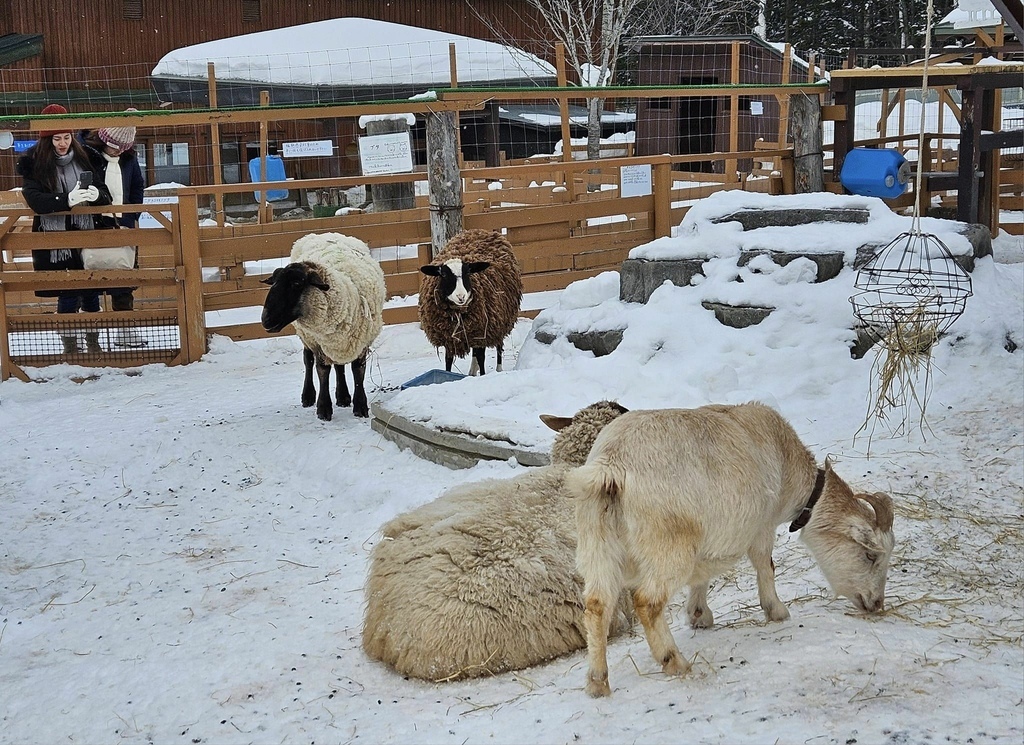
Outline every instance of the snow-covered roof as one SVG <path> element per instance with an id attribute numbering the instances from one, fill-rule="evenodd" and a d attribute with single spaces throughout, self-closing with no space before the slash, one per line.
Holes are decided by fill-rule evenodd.
<path id="1" fill-rule="evenodd" d="M 988 0 L 960 0 L 955 8 L 943 17 L 936 25 L 937 30 L 951 28 L 955 30 L 983 28 L 1002 25 L 1003 21 L 1002 16 Z"/>
<path id="2" fill-rule="evenodd" d="M 345 17 L 242 35 L 180 48 L 165 55 L 152 71 L 152 77 L 207 78 L 207 62 L 214 62 L 217 80 L 254 82 L 291 86 L 342 86 L 346 87 L 427 85 L 444 86 L 450 83 L 449 43 L 455 43 L 458 82 L 476 84 L 525 79 L 548 85 L 556 70 L 542 59 L 518 49 L 459 35 L 356 17 Z"/>

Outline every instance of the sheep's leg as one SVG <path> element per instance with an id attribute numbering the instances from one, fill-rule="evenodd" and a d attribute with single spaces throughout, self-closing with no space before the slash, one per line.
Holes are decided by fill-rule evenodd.
<path id="1" fill-rule="evenodd" d="M 665 608 L 669 595 L 663 588 L 636 590 L 633 596 L 635 611 L 644 628 L 647 641 L 654 659 L 662 665 L 663 672 L 670 675 L 685 675 L 691 668 L 690 663 L 682 657 L 671 634 L 665 615 Z"/>
<path id="2" fill-rule="evenodd" d="M 353 414 L 357 417 L 369 417 L 367 398 L 364 387 L 364 381 L 366 365 L 367 350 L 364 350 L 360 356 L 351 363 L 354 385 Z"/>
<path id="3" fill-rule="evenodd" d="M 301 403 L 304 408 L 312 406 L 316 398 L 316 391 L 314 387 L 312 376 L 312 371 L 314 363 L 314 354 L 311 349 L 305 348 L 303 349 L 304 379 L 301 397 Z"/>
<path id="4" fill-rule="evenodd" d="M 690 585 L 688 602 L 686 608 L 690 626 L 695 629 L 707 629 L 713 626 L 714 621 L 712 612 L 709 607 L 707 598 L 709 587 L 709 582 L 704 582 Z"/>
<path id="5" fill-rule="evenodd" d="M 499 372 L 503 370 L 502 366 L 503 346 L 500 342 L 496 347 L 496 371 Z"/>
<path id="6" fill-rule="evenodd" d="M 610 696 L 611 691 L 608 679 L 607 654 L 607 643 L 614 606 L 614 596 L 607 595 L 601 596 L 597 591 L 587 591 L 584 596 L 585 606 L 584 619 L 587 641 L 588 670 L 586 684 L 586 693 L 592 697 Z"/>
<path id="7" fill-rule="evenodd" d="M 324 421 L 331 421 L 333 414 L 333 408 L 331 398 L 329 380 L 332 365 L 325 361 L 318 354 L 316 357 L 316 366 L 319 385 L 319 391 L 317 396 L 316 405 L 317 417 Z"/>
<path id="8" fill-rule="evenodd" d="M 335 401 L 338 406 L 347 407 L 352 404 L 352 399 L 347 384 L 345 376 L 345 365 L 335 365 L 334 368 L 336 376 L 336 382 Z"/>
<path id="9" fill-rule="evenodd" d="M 451 372 L 455 355 L 453 351 L 449 347 L 445 347 L 445 363 L 447 372 Z"/>
<path id="10" fill-rule="evenodd" d="M 472 376 L 477 374 L 481 375 L 485 374 L 484 366 L 485 354 L 485 347 L 477 347 L 472 349 L 472 361 L 469 374 Z"/>
<path id="11" fill-rule="evenodd" d="M 774 533 L 768 533 L 756 542 L 748 551 L 748 557 L 756 572 L 759 600 L 762 608 L 768 621 L 784 621 L 790 617 L 788 610 L 777 595 L 774 577 L 775 567 L 771 554 L 774 543 Z"/>

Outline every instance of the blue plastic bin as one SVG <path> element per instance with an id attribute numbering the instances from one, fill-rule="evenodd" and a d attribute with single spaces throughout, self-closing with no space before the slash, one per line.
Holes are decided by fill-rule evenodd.
<path id="1" fill-rule="evenodd" d="M 840 175 L 841 184 L 853 194 L 891 199 L 903 194 L 910 176 L 910 165 L 898 151 L 888 149 L 854 148 L 846 155 Z"/>
<path id="2" fill-rule="evenodd" d="M 439 369 L 433 369 L 414 378 L 402 384 L 399 389 L 403 390 L 412 387 L 448 382 L 461 379 L 467 376 L 461 374 Z"/>
<path id="3" fill-rule="evenodd" d="M 282 157 L 274 155 L 267 156 L 266 179 L 269 182 L 286 180 L 285 169 Z M 260 182 L 260 157 L 249 160 L 249 169 L 251 182 Z M 267 194 L 267 201 L 280 201 L 288 198 L 288 189 L 270 189 Z M 256 202 L 261 204 L 261 191 L 254 191 Z"/>

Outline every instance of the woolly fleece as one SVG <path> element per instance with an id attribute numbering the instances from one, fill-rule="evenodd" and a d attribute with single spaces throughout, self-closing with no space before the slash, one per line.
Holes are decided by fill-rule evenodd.
<path id="1" fill-rule="evenodd" d="M 472 299 L 466 309 L 456 308 L 441 294 L 439 278 L 425 275 L 421 278 L 419 309 L 421 325 L 430 343 L 435 347 L 445 347 L 457 357 L 465 357 L 474 347 L 498 347 L 511 332 L 519 313 L 523 290 L 520 266 L 507 239 L 498 232 L 473 229 L 464 231 L 452 237 L 431 263 L 437 265 L 458 257 L 465 262 L 488 261 L 492 266 L 472 276 Z"/>
<path id="2" fill-rule="evenodd" d="M 297 335 L 306 347 L 315 351 L 319 349 L 328 360 L 335 364 L 347 364 L 359 357 L 378 336 L 383 326 L 382 310 L 386 294 L 384 275 L 379 263 L 370 255 L 367 245 L 359 239 L 335 233 L 305 235 L 294 242 L 290 257 L 291 262 L 310 262 L 322 267 L 329 290 L 325 292 L 310 287 L 302 296 L 300 317 L 293 322 Z"/>
<path id="3" fill-rule="evenodd" d="M 381 528 L 382 538 L 373 549 L 366 587 L 367 604 L 362 639 L 365 653 L 406 675 L 434 681 L 457 680 L 524 668 L 585 648 L 581 579 L 575 569 L 576 531 L 573 508 L 563 489 L 565 474 L 582 463 L 601 428 L 622 412 L 617 405 L 602 401 L 577 412 L 572 423 L 559 432 L 552 447 L 552 465 L 533 469 L 513 479 L 481 481 L 456 487 L 430 503 L 392 519 Z M 624 595 L 611 625 L 614 636 L 632 625 L 631 605 Z"/>

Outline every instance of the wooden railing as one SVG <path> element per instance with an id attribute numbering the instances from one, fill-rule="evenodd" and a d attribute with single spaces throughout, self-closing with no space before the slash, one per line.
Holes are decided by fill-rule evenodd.
<path id="1" fill-rule="evenodd" d="M 28 378 L 22 367 L 71 361 L 84 365 L 132 365 L 154 360 L 174 364 L 195 361 L 204 353 L 209 332 L 244 340 L 269 336 L 256 320 L 268 289 L 259 281 L 268 275 L 267 263 L 284 264 L 296 239 L 311 232 L 342 232 L 362 239 L 376 252 L 384 270 L 389 299 L 402 298 L 419 292 L 420 266 L 430 260 L 430 224 L 428 207 L 302 219 L 276 219 L 270 206 L 264 204 L 255 223 L 200 225 L 201 207 L 231 192 L 284 188 L 301 191 L 329 188 L 345 189 L 355 185 L 424 180 L 424 174 L 359 177 L 180 188 L 174 204 L 119 206 L 125 212 L 149 212 L 161 226 L 157 229 L 31 233 L 32 212 L 24 205 L 0 209 L 0 324 L 2 377 Z M 755 152 L 572 161 L 463 170 L 464 227 L 504 231 L 521 263 L 526 293 L 565 288 L 571 282 L 618 268 L 632 248 L 671 233 L 693 201 L 727 188 L 779 193 L 792 179 L 791 149 L 764 146 Z M 83 354 L 70 359 L 58 347 L 61 329 L 90 330 L 130 324 L 142 328 L 175 324 L 180 344 L 100 355 Z M 32 249 L 118 245 L 129 241 L 139 246 L 140 270 L 118 272 L 32 272 Z M 52 298 L 36 298 L 36 290 L 100 288 L 114 286 L 137 286 L 135 313 L 54 314 Z M 685 163 L 728 159 L 772 160 L 783 171 L 753 178 L 674 170 Z M 651 166 L 651 194 L 620 198 L 618 188 L 621 167 Z M 394 301 L 384 312 L 387 324 L 417 321 L 417 306 Z M 28 334 L 48 341 L 45 352 L 27 354 L 11 348 L 10 339 Z M 253 319 L 210 326 L 210 312 L 247 308 Z"/>

